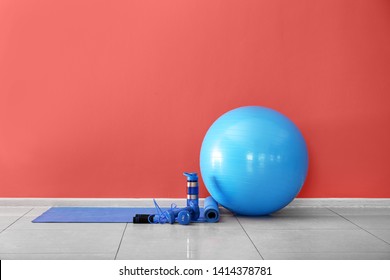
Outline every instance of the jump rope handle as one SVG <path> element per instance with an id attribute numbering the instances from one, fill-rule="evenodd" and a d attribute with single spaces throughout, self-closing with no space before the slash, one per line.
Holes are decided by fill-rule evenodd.
<path id="1" fill-rule="evenodd" d="M 133 223 L 168 223 L 173 224 L 177 220 L 178 224 L 187 225 L 192 221 L 197 221 L 200 215 L 199 204 L 199 193 L 198 178 L 197 173 L 191 173 L 185 172 L 183 173 L 187 178 L 187 206 L 184 208 L 179 208 L 173 207 L 169 210 L 162 212 L 156 202 L 155 203 L 156 208 L 159 213 L 155 215 L 145 214 L 137 214 L 133 219 Z"/>

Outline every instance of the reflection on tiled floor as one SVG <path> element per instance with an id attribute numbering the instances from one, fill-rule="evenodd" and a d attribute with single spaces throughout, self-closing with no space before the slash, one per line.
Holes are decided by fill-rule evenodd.
<path id="1" fill-rule="evenodd" d="M 348 208 L 288 207 L 272 215 L 264 217 L 246 217 L 233 215 L 225 210 L 219 223 L 214 224 L 164 225 L 115 224 L 81 223 L 74 224 L 56 223 L 30 223 L 33 219 L 48 209 L 44 207 L 0 207 L 0 259 L 152 259 L 322 259 L 383 259 L 390 260 L 390 208 Z"/>

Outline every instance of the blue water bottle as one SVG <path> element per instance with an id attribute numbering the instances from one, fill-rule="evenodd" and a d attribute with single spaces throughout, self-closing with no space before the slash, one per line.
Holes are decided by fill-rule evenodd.
<path id="1" fill-rule="evenodd" d="M 184 174 L 187 178 L 187 207 L 191 207 L 190 216 L 191 214 L 191 221 L 196 221 L 199 217 L 200 213 L 199 208 L 199 195 L 198 178 L 197 173 L 190 173 L 184 172 Z"/>

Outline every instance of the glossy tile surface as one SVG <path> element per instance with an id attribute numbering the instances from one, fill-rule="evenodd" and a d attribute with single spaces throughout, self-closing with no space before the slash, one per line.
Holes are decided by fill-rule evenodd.
<path id="1" fill-rule="evenodd" d="M 357 229 L 358 227 L 339 216 L 334 215 L 330 216 L 302 216 L 277 216 L 255 217 L 238 217 L 239 220 L 243 227 L 248 230 L 252 230 L 271 229 L 275 230 L 280 229 L 280 230 L 287 229 L 299 229 L 303 230 L 308 229 Z"/>
<path id="2" fill-rule="evenodd" d="M 338 229 L 324 230 L 309 230 L 248 230 L 249 237 L 253 240 L 254 244 L 258 248 L 260 252 L 274 252 L 297 253 L 316 252 L 321 253 L 336 252 L 362 252 L 381 252 L 390 253 L 390 245 L 361 229 L 351 230 Z"/>
<path id="3" fill-rule="evenodd" d="M 48 230 L 44 229 L 40 230 L 13 230 L 12 227 L 0 233 L 0 254 L 15 253 L 23 253 L 27 254 L 36 253 L 36 254 L 45 253 L 53 254 L 54 253 L 72 253 L 76 254 L 91 253 L 114 253 L 116 252 L 120 242 L 122 234 L 122 230 L 110 231 L 106 230 L 102 231 L 96 230 L 78 230 L 66 229 L 56 230 L 58 229 Z"/>
<path id="4" fill-rule="evenodd" d="M 390 230 L 376 229 L 368 229 L 370 230 L 366 230 L 375 236 L 390 244 Z"/>
<path id="5" fill-rule="evenodd" d="M 362 253 L 348 252 L 336 252 L 338 253 L 330 252 L 324 252 L 318 253 L 320 252 L 292 253 L 270 253 L 266 252 L 268 253 L 264 253 L 264 258 L 268 260 L 390 260 L 390 253 L 382 253 L 376 252 L 372 253 L 366 252 Z"/>
<path id="6" fill-rule="evenodd" d="M 46 211 L 50 207 L 0 207 L 0 259 L 105 259 L 109 260 L 116 259 L 251 259 L 352 259 L 381 259 L 390 260 L 390 208 L 359 208 L 287 207 L 276 213 L 263 217 L 250 217 L 236 216 L 226 210 L 221 211 L 221 222 L 213 224 L 195 223 L 186 226 L 161 224 L 89 223 L 31 223 L 33 219 Z"/>
<path id="7" fill-rule="evenodd" d="M 7 260 L 115 260 L 115 253 L 91 254 L 84 253 L 82 254 L 56 253 L 43 253 L 17 254 L 19 253 L 13 254 L 4 254 L 0 253 L 0 259 Z"/>

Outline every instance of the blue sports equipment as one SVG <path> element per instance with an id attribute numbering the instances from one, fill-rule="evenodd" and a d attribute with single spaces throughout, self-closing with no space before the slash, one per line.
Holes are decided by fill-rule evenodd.
<path id="1" fill-rule="evenodd" d="M 266 215 L 281 209 L 291 202 L 302 188 L 308 171 L 308 153 L 305 141 L 301 133 L 295 124 L 285 116 L 274 110 L 268 108 L 256 106 L 247 106 L 232 110 L 224 114 L 214 122 L 205 135 L 200 152 L 200 167 L 202 177 L 207 189 L 211 195 L 218 203 L 237 214 L 248 215 Z"/>

